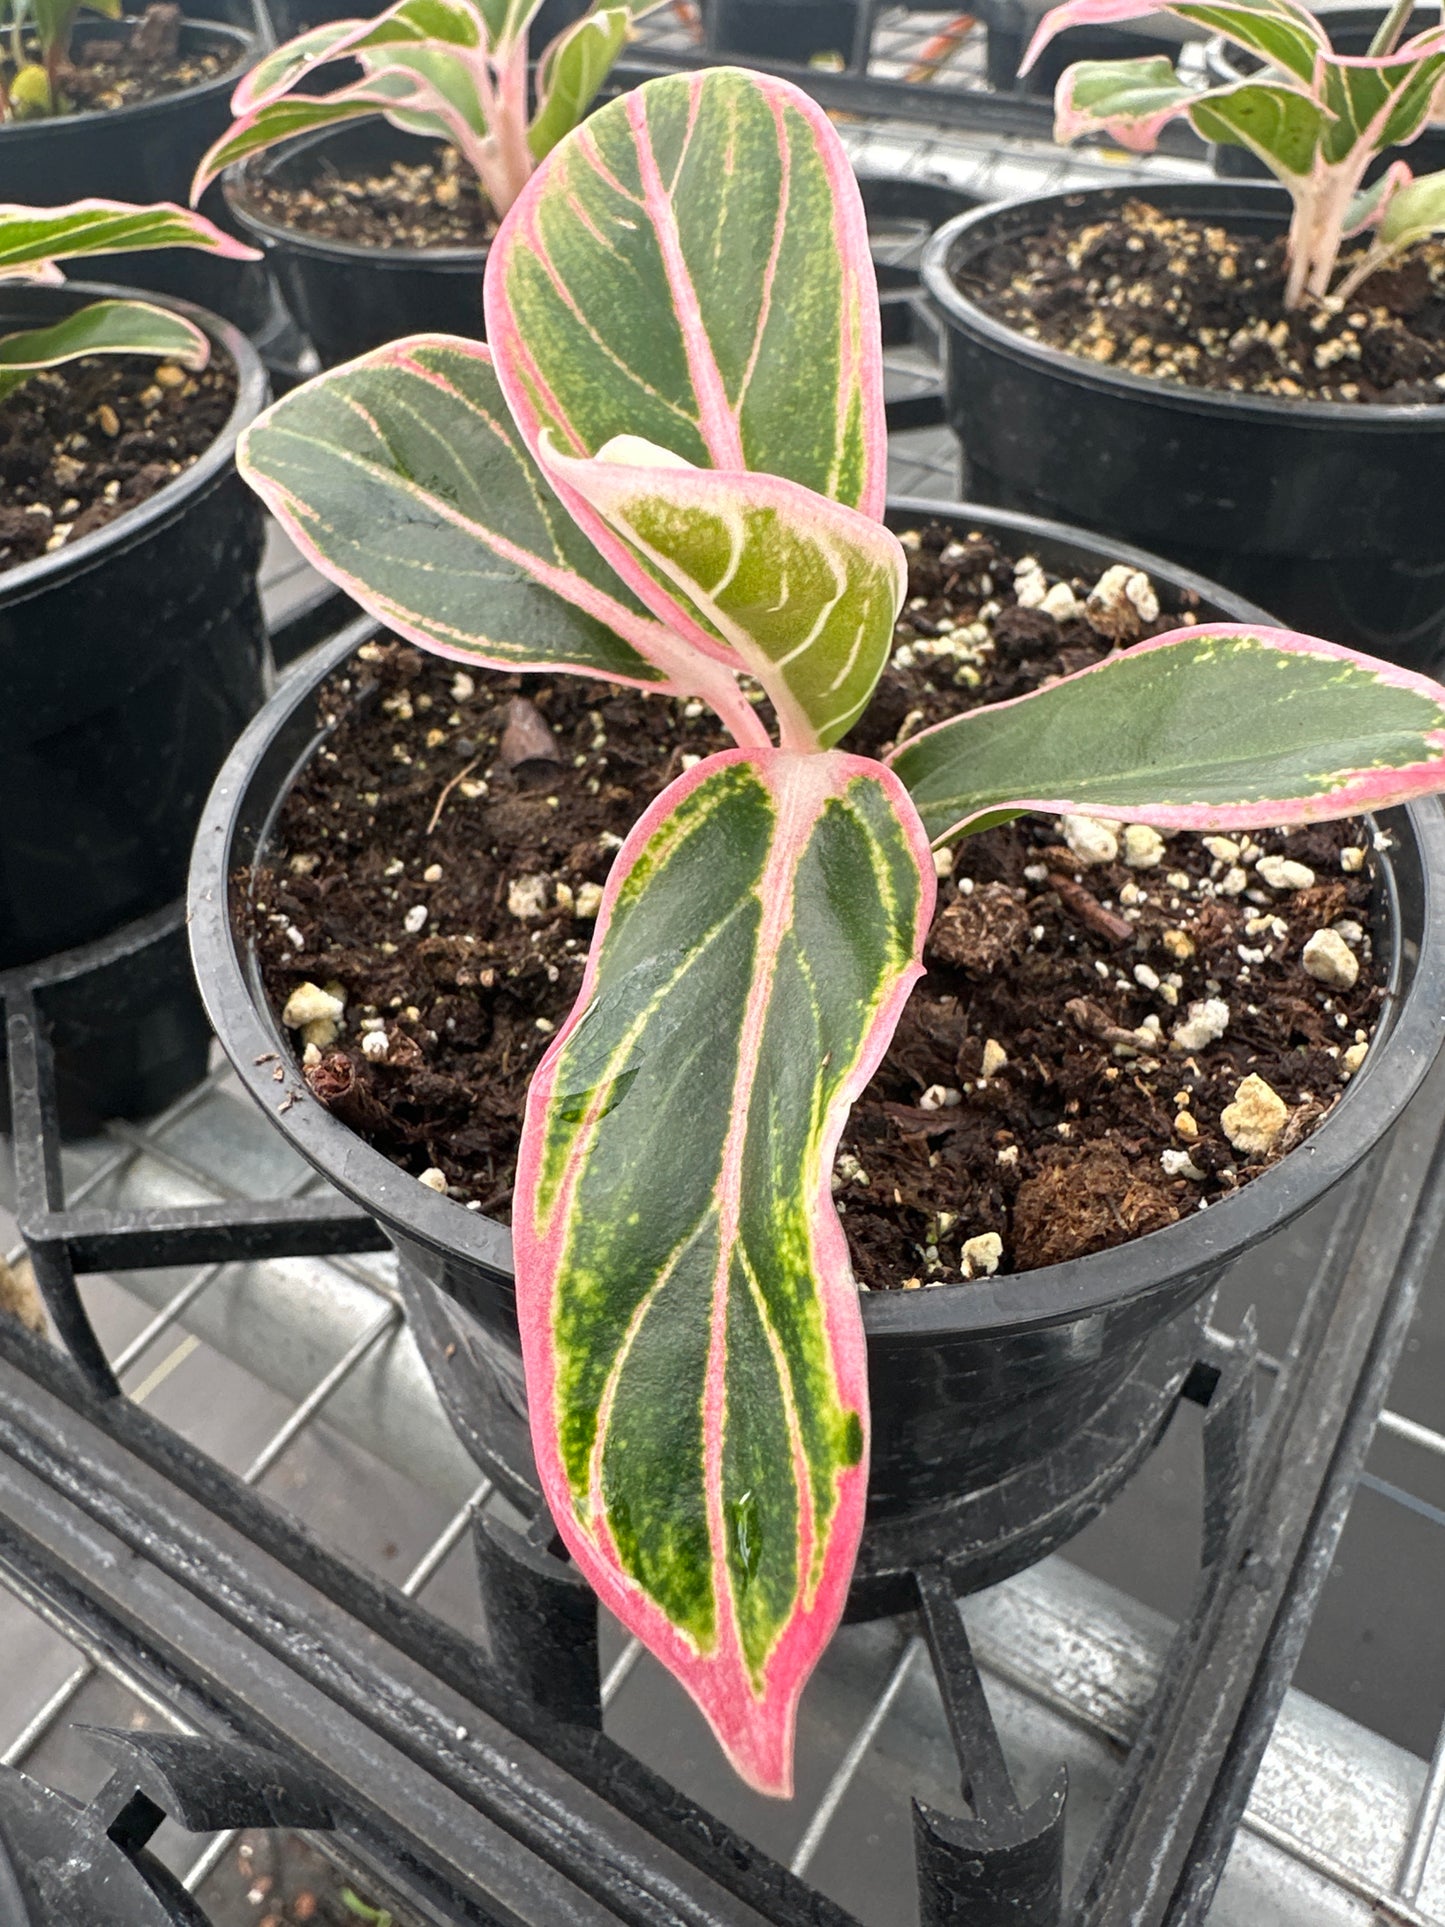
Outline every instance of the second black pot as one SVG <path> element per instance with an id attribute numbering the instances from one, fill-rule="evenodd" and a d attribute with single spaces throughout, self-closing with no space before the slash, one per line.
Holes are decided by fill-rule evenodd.
<path id="1" fill-rule="evenodd" d="M 182 892 L 195 821 L 217 768 L 268 690 L 269 656 L 257 585 L 264 526 L 258 502 L 234 471 L 235 442 L 265 401 L 265 376 L 250 345 L 236 329 L 199 310 L 172 303 L 201 325 L 237 368 L 238 392 L 230 420 L 205 454 L 147 501 L 71 544 L 0 575 L 0 974 L 96 941 L 162 909 Z M 0 298 L 0 331 L 52 322 L 87 300 L 125 290 L 70 283 L 57 287 L 9 285 Z M 188 1040 L 174 1076 L 183 1083 L 204 1071 L 207 1038 L 182 983 L 185 1014 L 159 1022 L 155 1035 Z M 112 1082 L 92 1093 L 99 1111 L 146 1110 L 176 1094 L 152 1081 L 131 1091 Z M 79 1092 L 102 1063 L 100 1053 L 64 1071 Z"/>
<path id="2" fill-rule="evenodd" d="M 1445 816 L 1434 802 L 1391 813 L 1400 848 L 1379 861 L 1380 942 L 1391 968 L 1389 1010 L 1362 1074 L 1308 1143 L 1229 1200 L 1116 1250 L 1013 1277 L 862 1297 L 874 1425 L 863 1573 L 882 1583 L 899 1533 L 940 1532 L 940 1558 L 957 1559 L 966 1534 L 989 1543 L 969 1562 L 967 1583 L 979 1584 L 1044 1553 L 1093 1514 L 1148 1447 L 1162 1405 L 1152 1397 L 1121 1424 L 1118 1414 L 1141 1366 L 1162 1378 L 1164 1407 L 1188 1368 L 1174 1333 L 1230 1261 L 1306 1208 L 1366 1153 L 1416 1088 L 1441 1041 L 1445 914 Z M 437 1320 L 438 1342 L 428 1345 L 455 1423 L 497 1455 L 487 1462 L 509 1491 L 525 1501 L 529 1471 L 509 1231 L 431 1192 L 340 1123 L 308 1090 L 244 936 L 246 876 L 271 860 L 278 814 L 298 771 L 327 741 L 315 718 L 315 689 L 375 630 L 363 621 L 289 681 L 241 740 L 218 780 L 198 833 L 191 880 L 190 929 L 196 970 L 218 1038 L 254 1099 L 300 1154 L 377 1219 L 398 1252 L 419 1325 Z M 1052 525 L 989 509 L 899 502 L 889 512 L 896 528 L 940 514 L 962 529 L 982 528 L 1062 574 L 1094 577 L 1122 559 L 1149 570 L 1163 591 L 1197 588 L 1205 616 L 1258 622 L 1261 613 L 1147 556 Z M 490 1414 L 485 1431 L 467 1416 L 484 1405 Z M 289 1067 L 283 1088 L 271 1075 L 276 1063 Z"/>
<path id="3" fill-rule="evenodd" d="M 952 220 L 935 235 L 924 258 L 924 284 L 947 327 L 947 415 L 962 444 L 964 492 L 976 499 L 1069 521 L 1145 546 L 1246 596 L 1295 628 L 1414 667 L 1429 667 L 1445 649 L 1445 527 L 1439 512 L 1440 477 L 1445 459 L 1445 406 L 1354 405 L 1206 391 L 1113 369 L 1028 339 L 988 313 L 958 288 L 955 275 L 1000 241 L 1043 230 L 1056 215 L 1081 224 L 1114 212 L 1139 189 L 1110 187 L 997 204 Z M 1288 199 L 1275 187 L 1218 181 L 1151 185 L 1147 198 L 1163 212 L 1214 221 L 1236 233 L 1278 234 L 1288 221 Z"/>
<path id="4" fill-rule="evenodd" d="M 265 252 L 290 311 L 326 367 L 334 366 L 402 336 L 428 330 L 484 339 L 482 287 L 488 248 L 387 248 L 331 239 L 282 225 L 261 211 L 247 191 L 253 180 L 266 179 L 289 185 L 310 184 L 329 167 L 346 173 L 431 158 L 437 143 L 393 128 L 380 118 L 300 136 L 228 172 L 224 182 L 226 202 L 237 225 Z"/>

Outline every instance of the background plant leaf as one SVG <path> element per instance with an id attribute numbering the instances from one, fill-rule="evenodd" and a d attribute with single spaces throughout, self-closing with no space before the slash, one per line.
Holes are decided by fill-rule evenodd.
<path id="1" fill-rule="evenodd" d="M 519 1164 L 514 1232 L 519 1310 L 536 1462 L 559 1530 L 600 1598 L 661 1657 L 697 1700 L 737 1770 L 762 1792 L 789 1793 L 796 1699 L 841 1613 L 861 1527 L 866 1477 L 866 1358 L 858 1296 L 830 1189 L 833 1153 L 849 1106 L 880 1058 L 914 979 L 936 887 L 922 829 L 903 789 L 878 764 L 850 756 L 767 751 L 718 755 L 690 771 L 650 806 L 615 859 L 579 1002 L 533 1078 Z"/>
<path id="2" fill-rule="evenodd" d="M 537 66 L 537 107 L 527 134 L 530 152 L 541 160 L 581 121 L 607 76 L 628 36 L 632 15 L 629 6 L 600 8 L 584 16 L 555 40 Z"/>
<path id="3" fill-rule="evenodd" d="M 95 198 L 50 208 L 0 204 L 0 278 L 32 273 L 38 266 L 99 253 L 117 253 L 178 246 L 192 247 L 238 260 L 259 260 L 260 252 L 229 236 L 199 213 L 168 203 L 140 205 Z"/>
<path id="4" fill-rule="evenodd" d="M 1422 676 L 1286 630 L 1203 624 L 1138 645 L 1023 698 L 970 711 L 905 742 L 888 760 L 912 795 L 930 835 L 937 841 L 998 808 L 1077 811 L 1177 828 L 1245 828 L 1338 817 L 1392 805 L 1445 785 L 1445 690 Z"/>
<path id="5" fill-rule="evenodd" d="M 38 370 L 93 354 L 128 353 L 181 362 L 195 370 L 206 367 L 211 343 L 203 331 L 179 315 L 140 301 L 109 300 L 90 304 L 51 326 L 0 337 L 0 400 Z"/>

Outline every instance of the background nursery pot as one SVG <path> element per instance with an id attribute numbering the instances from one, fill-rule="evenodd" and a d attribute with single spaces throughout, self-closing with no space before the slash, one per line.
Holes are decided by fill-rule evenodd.
<path id="1" fill-rule="evenodd" d="M 224 72 L 178 93 L 117 108 L 5 123 L 0 129 L 0 195 L 8 202 L 47 207 L 96 196 L 143 204 L 165 201 L 186 205 L 196 159 L 230 124 L 229 96 L 260 50 L 256 35 L 220 21 L 187 19 L 181 26 L 181 50 L 197 54 L 216 52 L 225 57 Z M 95 257 L 94 277 L 194 301 L 254 332 L 268 314 L 268 290 L 263 266 L 219 261 L 187 249 L 149 251 L 142 261 L 132 256 Z M 89 41 L 114 40 L 130 23 L 82 19 L 73 35 L 78 55 Z M 219 194 L 206 199 L 205 212 L 213 217 L 222 211 Z"/>
<path id="2" fill-rule="evenodd" d="M 954 275 L 996 242 L 1043 229 L 1056 214 L 1081 223 L 1109 215 L 1140 190 L 1120 187 L 1013 201 L 966 214 L 940 228 L 924 256 L 924 286 L 947 326 L 947 415 L 963 446 L 963 486 L 970 497 L 1080 524 L 1148 547 L 1258 602 L 1290 626 L 1421 669 L 1436 661 L 1445 643 L 1445 528 L 1437 509 L 1445 448 L 1445 407 L 1302 401 L 1200 390 L 1112 369 L 1028 339 L 989 314 L 956 287 Z M 1235 232 L 1280 233 L 1288 223 L 1289 199 L 1273 186 L 1220 182 L 1152 185 L 1146 197 L 1163 212 L 1215 221 Z"/>
<path id="3" fill-rule="evenodd" d="M 482 283 L 489 248 L 386 248 L 333 239 L 281 225 L 259 209 L 248 195 L 248 184 L 260 178 L 290 185 L 313 181 L 319 170 L 384 169 L 399 160 L 411 162 L 428 158 L 437 143 L 393 128 L 379 118 L 301 136 L 228 171 L 222 186 L 235 225 L 265 251 L 291 313 L 328 368 L 396 338 L 420 332 L 441 332 L 483 339 Z"/>
<path id="4" fill-rule="evenodd" d="M 237 370 L 238 391 L 229 422 L 193 465 L 139 505 L 72 543 L 0 574 L 0 953 L 0 973 L 93 941 L 166 906 L 183 888 L 190 841 L 204 796 L 235 737 L 266 695 L 269 656 L 256 582 L 264 525 L 259 506 L 234 470 L 235 442 L 265 402 L 265 377 L 254 351 L 238 330 L 199 309 L 168 301 L 201 327 Z M 66 1066 L 67 1079 L 104 1114 L 154 1108 L 204 1071 L 207 1038 L 186 986 L 180 1018 L 154 1012 L 157 1058 L 162 1037 L 176 1036 L 175 1065 L 141 1091 L 108 1085 L 105 1052 L 100 1048 Z M 77 283 L 48 287 L 11 283 L 0 297 L 0 331 L 42 325 L 116 288 Z"/>
<path id="5" fill-rule="evenodd" d="M 1380 860 L 1377 903 L 1391 996 L 1366 1068 L 1308 1143 L 1229 1200 L 1119 1249 L 1016 1277 L 863 1297 L 873 1423 L 868 1516 L 852 1609 L 876 1610 L 907 1563 L 901 1546 L 934 1543 L 960 1584 L 981 1585 L 1040 1556 L 1086 1522 L 1150 1447 L 1193 1354 L 1193 1308 L 1232 1259 L 1303 1210 L 1367 1152 L 1418 1085 L 1442 1038 L 1439 985 L 1445 910 L 1445 816 L 1434 801 L 1391 813 L 1399 848 Z M 514 1498 L 537 1503 L 527 1439 L 508 1230 L 427 1190 L 311 1098 L 240 926 L 237 873 L 266 862 L 287 792 L 327 737 L 315 724 L 315 690 L 376 628 L 363 619 L 294 676 L 248 729 L 220 776 L 201 823 L 191 875 L 190 928 L 194 960 L 212 1021 L 228 1055 L 260 1106 L 318 1170 L 375 1216 L 400 1255 L 414 1320 L 462 1438 Z M 1162 589 L 1197 588 L 1207 617 L 1259 622 L 1259 612 L 1148 557 L 1021 516 L 965 506 L 899 502 L 889 513 L 896 529 L 940 514 L 962 530 L 979 527 L 1057 571 L 1091 578 L 1120 557 L 1148 570 Z"/>

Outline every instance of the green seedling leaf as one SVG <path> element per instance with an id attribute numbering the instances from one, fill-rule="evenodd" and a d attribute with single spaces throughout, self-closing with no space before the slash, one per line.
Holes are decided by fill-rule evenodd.
<path id="1" fill-rule="evenodd" d="M 982 826 L 991 811 L 1076 811 L 1182 829 L 1248 828 L 1339 817 L 1396 804 L 1445 786 L 1445 690 L 1422 676 L 1294 632 L 1236 625 L 1200 625 L 1143 643 L 1022 698 L 965 713 L 906 742 L 890 759 L 935 841 Z"/>
<path id="2" fill-rule="evenodd" d="M 789 1794 L 797 1697 L 842 1611 L 862 1521 L 867 1459 L 867 1359 L 857 1290 L 830 1190 L 833 1154 L 850 1105 L 881 1057 L 914 979 L 935 893 L 926 840 L 906 794 L 879 764 L 851 756 L 770 750 L 716 755 L 687 773 L 646 811 L 614 861 L 579 1001 L 533 1078 L 521 1148 L 514 1218 L 518 1308 L 536 1462 L 554 1518 L 576 1561 L 605 1604 L 667 1664 L 695 1698 L 740 1774 L 762 1792 Z"/>

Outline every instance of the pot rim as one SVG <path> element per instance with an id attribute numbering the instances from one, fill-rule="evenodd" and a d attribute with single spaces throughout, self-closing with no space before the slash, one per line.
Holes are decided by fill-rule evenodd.
<path id="1" fill-rule="evenodd" d="M 235 43 L 236 60 L 219 74 L 153 99 L 133 102 L 114 108 L 90 108 L 77 113 L 45 116 L 34 120 L 0 123 L 0 143 L 23 136 L 31 140 L 59 139 L 70 130 L 91 127 L 101 123 L 132 127 L 140 121 L 174 108 L 178 104 L 233 89 L 245 67 L 253 63 L 260 50 L 257 35 L 229 22 L 198 17 L 181 20 L 182 37 L 217 38 Z M 126 16 L 120 21 L 80 21 L 75 31 L 86 36 L 113 32 L 117 26 L 135 25 L 135 16 Z"/>
<path id="2" fill-rule="evenodd" d="M 1056 210 L 1074 211 L 1092 202 L 1108 208 L 1139 196 L 1204 215 L 1218 202 L 1234 203 L 1219 209 L 1218 219 L 1226 221 L 1230 213 L 1279 214 L 1282 225 L 1290 206 L 1286 192 L 1273 182 L 1204 180 L 1161 181 L 1141 190 L 1138 184 L 1096 186 L 997 201 L 953 218 L 936 230 L 924 249 L 920 272 L 925 292 L 947 323 L 983 341 L 993 351 L 1045 369 L 1051 376 L 1177 413 L 1231 414 L 1275 425 L 1287 423 L 1303 428 L 1348 427 L 1358 433 L 1395 432 L 1406 429 L 1425 434 L 1445 431 L 1445 404 L 1351 403 L 1240 394 L 1190 387 L 1092 362 L 1026 336 L 991 315 L 956 286 L 950 267 L 958 256 L 992 237 L 980 231 L 1031 208 L 1039 211 L 1038 227 Z"/>
<path id="3" fill-rule="evenodd" d="M 26 298 L 141 299 L 182 315 L 204 329 L 213 344 L 228 353 L 237 374 L 237 392 L 229 418 L 208 447 L 189 467 L 141 503 L 71 544 L 0 574 L 0 610 L 50 589 L 58 580 L 78 575 L 149 536 L 183 510 L 187 501 L 213 485 L 232 462 L 240 435 L 266 404 L 269 388 L 267 373 L 251 340 L 235 325 L 201 307 L 176 297 L 113 284 L 70 281 L 55 285 L 15 283 L 11 292 L 22 292 Z"/>
<path id="4" fill-rule="evenodd" d="M 254 176 L 282 165 L 286 160 L 373 123 L 367 121 L 309 130 L 225 168 L 220 180 L 228 210 L 252 237 L 268 248 L 281 248 L 326 259 L 365 264 L 385 270 L 427 269 L 473 273 L 483 272 L 492 242 L 472 247 L 382 247 L 318 235 L 274 221 L 251 205 L 244 195 Z M 401 140 L 428 141 L 432 138 L 389 127 L 387 131 Z"/>
<path id="5" fill-rule="evenodd" d="M 1305 1210 L 1361 1160 L 1414 1094 L 1445 1038 L 1445 1008 L 1436 1010 L 1423 979 L 1427 961 L 1445 962 L 1445 810 L 1433 796 L 1402 811 L 1421 858 L 1420 966 L 1396 1004 L 1393 1022 L 1337 1105 L 1308 1140 L 1237 1193 L 1168 1226 L 1110 1250 L 1020 1274 L 911 1291 L 860 1293 L 868 1338 L 893 1344 L 1066 1324 L 1163 1291 L 1174 1278 L 1221 1267 Z M 363 614 L 290 674 L 240 737 L 205 804 L 194 845 L 188 890 L 189 943 L 202 997 L 219 1040 L 249 1095 L 320 1174 L 405 1240 L 460 1259 L 511 1287 L 510 1230 L 427 1189 L 325 1110 L 294 1069 L 294 1051 L 276 1015 L 252 992 L 253 973 L 231 922 L 230 903 L 238 834 L 268 826 L 318 739 L 315 732 L 283 783 L 260 802 L 265 826 L 243 820 L 260 760 L 326 678 L 383 624 Z M 934 518 L 1093 554 L 1102 565 L 1121 560 L 1145 567 L 1174 587 L 1199 588 L 1202 580 L 1150 554 L 1046 519 L 981 505 L 899 498 L 890 502 L 891 519 Z M 1237 620 L 1260 621 L 1262 611 L 1206 583 L 1210 601 Z M 1382 865 L 1394 924 L 1399 929 L 1398 893 L 1388 856 Z M 272 1074 L 277 1062 L 288 1068 L 279 1083 Z"/>

